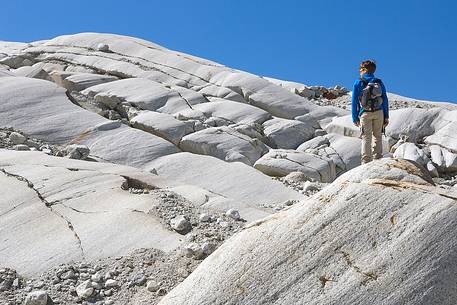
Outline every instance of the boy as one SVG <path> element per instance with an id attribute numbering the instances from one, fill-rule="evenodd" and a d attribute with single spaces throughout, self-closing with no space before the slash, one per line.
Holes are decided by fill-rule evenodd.
<path id="1" fill-rule="evenodd" d="M 360 64 L 360 79 L 356 80 L 354 84 L 352 99 L 352 119 L 355 126 L 361 127 L 362 133 L 362 164 L 372 161 L 374 154 L 374 159 L 378 159 L 382 157 L 382 133 L 383 127 L 387 126 L 389 122 L 389 111 L 388 100 L 385 87 L 381 80 L 376 78 L 373 73 L 376 71 L 376 63 L 371 60 L 366 60 Z M 374 147 L 372 147 L 372 139 L 374 136 Z"/>

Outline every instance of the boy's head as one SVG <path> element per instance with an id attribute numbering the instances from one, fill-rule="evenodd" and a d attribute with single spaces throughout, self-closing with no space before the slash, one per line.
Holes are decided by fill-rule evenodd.
<path id="1" fill-rule="evenodd" d="M 364 60 L 360 65 L 360 74 L 362 75 L 366 73 L 373 74 L 376 70 L 376 62 L 372 60 Z"/>

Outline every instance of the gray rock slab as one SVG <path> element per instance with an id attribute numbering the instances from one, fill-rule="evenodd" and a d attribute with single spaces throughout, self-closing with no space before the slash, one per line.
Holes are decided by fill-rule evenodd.
<path id="1" fill-rule="evenodd" d="M 61 71 L 53 71 L 50 75 L 53 81 L 66 89 L 70 91 L 81 91 L 87 88 L 101 84 L 117 80 L 119 79 L 115 77 L 107 75 L 102 75 L 90 73 L 65 72 Z"/>
<path id="2" fill-rule="evenodd" d="M 180 244 L 179 236 L 163 227 L 159 220 L 147 213 L 154 205 L 154 197 L 148 194 L 136 195 L 122 188 L 132 180 L 152 188 L 157 186 L 151 183 L 158 178 L 153 175 L 131 168 L 109 164 L 95 164 L 91 162 L 52 157 L 39 152 L 14 152 L 0 150 L 0 188 L 3 195 L 0 201 L 0 238 L 3 242 L 0 251 L 0 264 L 9 266 L 26 275 L 34 275 L 62 263 L 66 263 L 76 260 L 93 260 L 109 256 L 124 255 L 135 249 L 142 248 L 155 248 L 168 252 Z"/>
<path id="3" fill-rule="evenodd" d="M 265 136 L 266 136 L 275 148 L 290 149 L 295 149 L 301 144 L 306 141 L 310 139 L 314 136 L 314 130 L 315 130 L 311 124 L 307 124 L 301 121 L 284 119 L 278 118 L 274 118 L 263 123 L 264 131 Z"/>
<path id="4" fill-rule="evenodd" d="M 265 213 L 264 204 L 276 204 L 284 202 L 288 200 L 297 200 L 303 198 L 302 195 L 285 186 L 281 183 L 272 179 L 251 167 L 239 162 L 234 162 L 228 163 L 213 157 L 193 154 L 189 153 L 180 153 L 160 158 L 151 162 L 148 166 L 149 169 L 155 169 L 160 177 L 174 181 L 179 185 L 192 185 L 204 189 L 213 194 L 208 204 L 224 211 L 230 208 L 237 208 L 243 216 L 250 214 L 249 219 L 257 219 Z M 187 191 L 178 191 L 186 196 L 191 196 L 191 189 L 187 188 Z M 260 213 L 254 213 L 253 208 L 260 209 Z M 192 189 L 197 192 L 193 196 L 198 193 L 202 194 L 200 190 Z M 226 199 L 221 200 L 220 196 Z M 231 205 L 235 202 L 238 205 Z"/>
<path id="5" fill-rule="evenodd" d="M 143 111 L 129 121 L 133 127 L 137 128 L 161 137 L 177 145 L 178 145 L 183 136 L 193 132 L 193 124 L 175 119 L 173 116 L 168 114 L 150 111 Z"/>
<path id="6" fill-rule="evenodd" d="M 294 150 L 276 149 L 271 150 L 255 163 L 254 167 L 265 174 L 271 176 L 278 176 L 280 177 L 288 175 L 290 173 L 299 171 L 304 173 L 311 180 L 322 182 L 332 182 L 336 176 L 336 172 L 335 165 L 332 159 L 313 154 Z"/>
<path id="7" fill-rule="evenodd" d="M 264 154 L 269 150 L 260 140 L 251 138 L 229 127 L 223 126 L 221 127 L 212 127 L 188 135 L 182 138 L 179 147 L 184 151 L 205 155 L 210 155 L 229 162 L 241 162 L 251 166 Z"/>

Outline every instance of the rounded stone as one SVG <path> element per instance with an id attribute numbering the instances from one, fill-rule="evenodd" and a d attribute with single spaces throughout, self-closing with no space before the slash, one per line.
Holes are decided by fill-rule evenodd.
<path id="1" fill-rule="evenodd" d="M 46 291 L 34 291 L 30 293 L 29 293 L 26 298 L 24 304 L 27 305 L 46 305 L 48 302 L 48 295 Z"/>
<path id="2" fill-rule="evenodd" d="M 26 142 L 27 138 L 23 135 L 17 132 L 12 132 L 9 137 L 10 141 L 14 144 L 22 144 Z"/>
<path id="3" fill-rule="evenodd" d="M 27 145 L 21 144 L 17 144 L 19 145 L 15 145 L 13 148 L 14 150 L 19 151 L 29 151 L 30 149 Z"/>
<path id="4" fill-rule="evenodd" d="M 199 220 L 202 222 L 209 222 L 211 218 L 211 216 L 210 215 L 206 213 L 203 213 L 199 215 Z"/>
<path id="5" fill-rule="evenodd" d="M 153 292 L 157 291 L 160 287 L 160 283 L 155 282 L 157 281 L 151 280 L 149 281 L 148 281 L 146 286 L 148 291 Z"/>
<path id="6" fill-rule="evenodd" d="M 117 281 L 112 279 L 108 279 L 105 283 L 105 287 L 111 288 L 112 287 L 116 287 L 118 286 L 118 282 Z"/>
<path id="7" fill-rule="evenodd" d="M 91 284 L 90 280 L 86 280 L 88 281 L 85 281 L 76 287 L 76 292 L 79 298 L 80 297 L 82 299 L 86 299 L 90 297 L 91 297 L 94 292 L 94 288 L 90 286 L 92 285 Z"/>
<path id="8" fill-rule="evenodd" d="M 88 157 L 90 153 L 90 149 L 87 146 L 83 145 L 78 145 L 74 144 L 66 147 L 67 157 L 71 159 L 79 159 L 83 160 L 87 158 Z"/>
<path id="9" fill-rule="evenodd" d="M 91 280 L 95 282 L 100 282 L 102 279 L 102 274 L 99 272 L 96 273 L 91 276 Z"/>
<path id="10" fill-rule="evenodd" d="M 204 257 L 204 252 L 199 244 L 195 243 L 191 243 L 187 245 L 184 247 L 186 257 L 187 257 L 191 258 L 192 257 L 196 259 L 200 259 Z"/>
<path id="11" fill-rule="evenodd" d="M 142 286 L 146 283 L 147 279 L 145 275 L 141 273 L 140 274 L 136 274 L 133 279 L 133 282 L 135 285 Z"/>
<path id="12" fill-rule="evenodd" d="M 213 252 L 215 248 L 214 244 L 207 242 L 206 242 L 202 244 L 201 248 L 204 254 L 208 255 L 212 253 Z"/>
<path id="13" fill-rule="evenodd" d="M 304 182 L 308 180 L 309 180 L 303 172 L 297 171 L 296 172 L 292 172 L 285 176 L 284 181 L 288 183 L 295 183 Z"/>
<path id="14" fill-rule="evenodd" d="M 178 232 L 185 232 L 190 230 L 191 226 L 190 222 L 183 216 L 177 216 L 171 220 L 170 224 L 173 229 Z"/>
<path id="15" fill-rule="evenodd" d="M 230 209 L 226 211 L 226 216 L 227 216 L 235 220 L 240 220 L 241 218 L 241 217 L 238 211 L 234 209 Z"/>
<path id="16" fill-rule="evenodd" d="M 97 46 L 97 50 L 103 52 L 108 52 L 110 50 L 108 45 L 103 43 L 99 43 Z"/>

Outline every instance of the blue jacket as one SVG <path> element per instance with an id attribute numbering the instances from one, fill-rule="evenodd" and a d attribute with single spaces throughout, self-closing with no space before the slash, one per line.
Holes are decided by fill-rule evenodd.
<path id="1" fill-rule="evenodd" d="M 361 94 L 364 87 L 363 82 L 359 79 L 357 79 L 354 84 L 352 98 L 352 118 L 353 122 L 360 121 L 360 116 L 365 110 L 360 104 L 359 99 Z M 385 87 L 383 83 L 381 83 L 382 90 L 383 94 L 383 103 L 381 107 L 384 115 L 384 119 L 389 119 L 389 109 L 388 100 Z M 369 74 L 367 73 L 363 75 L 363 78 L 369 82 L 371 82 L 376 79 L 374 74 Z"/>

